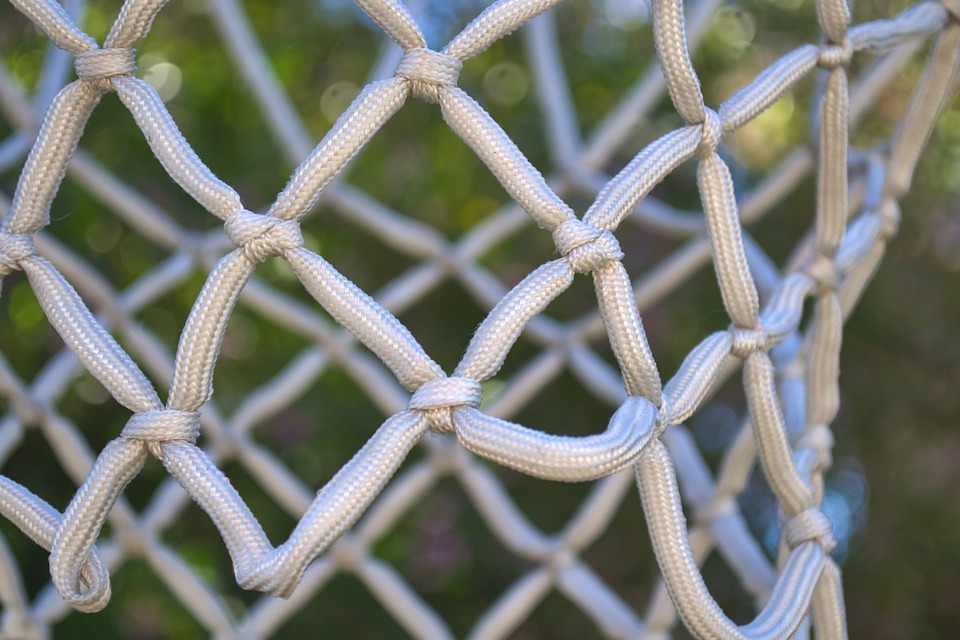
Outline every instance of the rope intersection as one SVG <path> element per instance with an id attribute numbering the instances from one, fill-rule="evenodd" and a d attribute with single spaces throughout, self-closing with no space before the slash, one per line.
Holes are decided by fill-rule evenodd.
<path id="1" fill-rule="evenodd" d="M 126 0 L 102 47 L 77 27 L 69 11 L 53 0 L 11 0 L 57 47 L 73 55 L 77 80 L 55 89 L 0 227 L 0 277 L 23 270 L 47 318 L 76 358 L 132 416 L 119 434 L 94 458 L 76 453 L 82 484 L 62 514 L 14 480 L 0 475 L 0 513 L 50 553 L 51 582 L 62 600 L 81 611 L 100 611 L 110 600 L 109 567 L 134 548 L 157 559 L 171 555 L 151 534 L 170 516 L 135 514 L 121 496 L 151 454 L 215 523 L 231 557 L 239 586 L 286 598 L 329 577 L 336 568 L 357 572 L 386 591 L 387 607 L 415 637 L 449 637 L 442 619 L 368 553 L 369 543 L 443 471 L 456 473 L 510 549 L 542 563 L 496 604 L 473 629 L 476 637 L 505 636 L 554 583 L 579 604 L 609 637 L 657 637 L 673 624 L 674 609 L 694 636 L 708 638 L 783 638 L 798 632 L 808 614 L 819 638 L 846 638 L 840 571 L 829 555 L 837 542 L 820 505 L 833 442 L 829 427 L 839 409 L 839 355 L 844 319 L 878 263 L 896 227 L 917 159 L 955 80 L 960 50 L 960 27 L 950 6 L 924 1 L 893 18 L 852 26 L 845 0 L 816 0 L 816 13 L 825 40 L 787 53 L 716 109 L 706 105 L 692 60 L 683 0 L 654 0 L 652 18 L 657 59 L 668 94 L 685 125 L 648 144 L 612 179 L 590 170 L 630 128 L 632 115 L 610 120 L 587 148 L 563 135 L 565 112 L 556 99 L 546 110 L 560 126 L 554 156 L 576 181 L 594 182 L 595 200 L 579 217 L 486 111 L 457 84 L 462 65 L 501 38 L 524 26 L 549 96 L 559 85 L 547 11 L 559 0 L 501 0 L 491 5 L 438 52 L 430 49 L 414 17 L 399 0 L 356 0 L 400 50 L 392 76 L 369 83 L 318 145 L 309 150 L 269 88 L 259 94 L 282 143 L 299 166 L 264 214 L 249 211 L 235 190 L 215 176 L 186 141 L 152 85 L 136 77 L 136 45 L 146 34 L 165 0 Z M 559 257 L 534 270 L 509 292 L 476 285 L 491 307 L 452 373 L 444 372 L 396 317 L 398 303 L 369 296 L 305 244 L 299 222 L 325 197 L 431 263 L 432 274 L 451 269 L 466 280 L 486 281 L 475 260 L 479 242 L 448 243 L 415 223 L 379 209 L 335 178 L 410 97 L 436 104 L 446 124 L 473 149 L 516 203 L 486 229 L 493 243 L 529 216 L 552 238 Z M 122 348 L 56 264 L 59 249 L 42 232 L 68 166 L 91 181 L 102 172 L 77 146 L 86 122 L 105 93 L 117 93 L 170 178 L 220 221 L 232 249 L 214 262 L 187 319 L 172 363 L 152 355 L 149 338 L 131 337 L 138 359 L 172 379 L 165 403 L 132 355 Z M 277 299 L 253 278 L 257 263 L 283 259 L 312 298 L 351 335 L 318 324 L 319 340 L 334 358 L 360 372 L 367 364 L 352 339 L 371 351 L 395 377 L 375 392 L 391 414 L 350 461 L 312 497 L 245 435 L 283 392 L 279 383 L 239 411 L 230 428 L 211 406 L 214 370 L 229 318 L 242 297 L 264 307 Z M 711 258 L 731 327 L 704 338 L 665 384 L 646 338 L 640 311 L 645 291 L 630 280 L 615 231 L 630 215 L 693 237 L 674 273 L 661 273 L 660 284 L 671 288 L 693 267 Z M 543 370 L 558 353 L 591 378 L 616 407 L 604 432 L 578 437 L 547 434 L 506 419 L 507 408 L 482 410 L 483 383 L 495 376 L 522 333 L 544 344 Z M 725 136 L 745 125 L 819 67 L 826 77 L 819 99 L 815 150 L 750 194 L 738 195 L 720 149 Z M 889 49 L 932 34 L 936 38 L 929 64 L 890 148 L 872 153 L 862 195 L 856 196 L 848 175 L 850 127 L 884 79 L 852 87 L 846 69 L 857 51 Z M 663 578 L 645 622 L 581 562 L 577 553 L 599 535 L 632 469 Z M 783 195 L 803 170 L 816 166 L 817 200 L 813 238 L 785 275 L 768 271 L 743 226 L 758 215 L 770 193 Z M 463 452 L 538 478 L 560 482 L 600 481 L 586 507 L 558 537 L 548 538 L 524 520 L 491 473 Z M 751 417 L 714 480 L 681 426 L 739 365 Z M 246 458 L 301 517 L 286 542 L 275 547 L 217 463 L 227 455 Z M 735 499 L 756 458 L 785 514 L 781 557 L 774 569 L 748 534 Z M 218 636 L 264 635 L 276 627 L 283 603 L 240 627 L 180 560 L 166 574 L 184 600 L 195 594 L 194 613 Z M 738 626 L 724 614 L 705 586 L 698 565 L 715 544 L 761 606 L 755 621 Z M 76 437 L 36 394 L 42 383 L 66 385 L 73 373 L 51 369 L 29 391 L 1 361 L 0 390 L 13 397 L 9 431 L 37 422 L 59 439 Z M 656 209 L 652 188 L 685 161 L 695 161 L 702 218 Z M 568 329 L 539 315 L 581 274 L 591 277 L 600 313 Z M 263 86 L 272 86 L 261 52 L 249 47 L 242 15 L 233 0 L 214 4 L 234 55 Z M 3 634 L 19 637 L 40 634 L 59 605 L 50 598 L 40 606 L 4 601 Z M 315 349 L 288 368 L 289 382 L 311 378 L 324 365 Z M 132 300 L 108 291 L 111 321 L 130 327 Z M 604 332 L 620 370 L 615 374 L 584 343 Z M 152 235 L 176 245 L 185 234 L 159 215 L 149 214 Z M 199 250 L 164 264 L 173 285 L 206 253 Z M 390 482 L 420 441 L 431 458 Z M 108 517 L 116 519 L 117 543 L 96 545 Z M 701 0 L 695 18 L 705 20 L 717 3 Z M 814 300 L 810 326 L 801 327 L 806 299 Z M 688 527 L 680 488 L 697 516 Z M 213 445 L 197 447 L 197 436 L 207 428 Z M 96 288 L 80 270 L 78 289 Z M 168 507 L 180 499 L 167 489 Z M 431 431 L 451 438 L 423 439 Z M 31 126 L 23 108 L 19 125 Z"/>

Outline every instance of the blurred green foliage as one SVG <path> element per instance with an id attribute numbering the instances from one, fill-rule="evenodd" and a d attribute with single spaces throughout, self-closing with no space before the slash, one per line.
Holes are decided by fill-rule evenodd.
<path id="1" fill-rule="evenodd" d="M 860 459 L 871 489 L 868 524 L 853 540 L 844 573 L 851 633 L 859 638 L 950 637 L 960 635 L 959 459 L 960 313 L 960 223 L 956 214 L 960 164 L 960 110 L 942 116 L 905 206 L 901 234 L 847 329 L 843 355 L 844 410 L 836 423 L 837 460 Z M 201 158 L 256 211 L 268 206 L 292 172 L 199 0 L 170 3 L 139 47 L 140 74 L 156 84 L 177 124 Z M 411 100 L 377 135 L 347 170 L 346 180 L 393 208 L 455 239 L 508 201 L 501 187 L 464 143 L 445 126 L 436 107 Z M 445 479 L 373 551 L 399 569 L 460 636 L 528 566 L 502 548 L 456 483 Z M 361 88 L 382 47 L 382 39 L 353 14 L 313 3 L 254 0 L 243 3 L 278 76 L 313 138 L 318 141 Z M 563 57 L 582 134 L 587 135 L 641 76 L 652 54 L 651 28 L 643 20 L 611 19 L 614 2 L 563 2 L 556 14 Z M 319 487 L 356 451 L 385 416 L 350 378 L 334 366 L 290 407 L 252 433 L 309 485 Z M 694 58 L 708 104 L 717 105 L 780 55 L 819 36 L 810 2 L 745 0 L 723 7 Z M 169 256 L 167 250 L 130 229 L 69 178 L 54 203 L 49 233 L 88 262 L 119 292 Z M 170 182 L 117 97 L 107 94 L 88 125 L 80 146 L 187 229 L 201 234 L 221 224 Z M 204 631 L 142 561 L 129 560 L 113 576 L 113 600 L 102 615 L 70 615 L 57 626 L 58 637 L 201 638 Z M 459 85 L 476 97 L 544 174 L 552 169 L 522 38 L 513 35 L 466 65 Z M 232 317 L 217 369 L 215 399 L 226 416 L 310 343 L 241 308 Z M 367 292 L 375 292 L 415 264 L 322 204 L 303 225 L 306 242 Z M 739 186 L 749 187 L 808 137 L 816 81 L 809 79 L 728 142 Z M 664 377 L 702 337 L 727 324 L 712 273 L 705 270 L 666 300 L 643 314 Z M 404 637 L 399 627 L 356 579 L 341 575 L 283 628 L 281 637 Z M 644 612 L 656 570 L 636 495 L 627 498 L 607 532 L 583 557 L 637 611 Z M 453 281 L 399 315 L 442 367 L 452 368 L 486 310 Z M 27 382 L 62 347 L 21 275 L 6 277 L 0 304 L 0 350 Z M 237 589 L 223 544 L 208 517 L 191 506 L 162 537 L 240 612 L 258 596 Z M 601 429 L 611 412 L 566 372 L 515 419 L 550 432 L 585 434 Z M 97 451 L 120 431 L 127 417 L 88 374 L 81 374 L 57 405 Z M 31 431 L 2 469 L 62 510 L 75 489 L 39 432 Z M 511 495 L 536 525 L 550 532 L 561 528 L 590 487 L 550 484 L 497 469 Z M 777 210 L 749 230 L 769 255 L 782 262 L 813 219 L 813 181 L 809 178 Z M 46 50 L 45 39 L 6 3 L 0 9 L 0 51 L 9 71 L 28 89 L 36 85 Z M 531 224 L 480 260 L 510 286 L 554 254 L 550 238 Z M 171 352 L 206 274 L 198 270 L 171 294 L 137 315 Z M 920 56 L 889 86 L 853 139 L 863 145 L 890 136 L 924 65 Z M 592 638 L 597 632 L 585 616 L 554 593 L 516 633 L 519 638 Z M 294 522 L 236 462 L 223 467 L 276 544 L 286 538 Z M 639 275 L 680 244 L 626 224 L 619 233 L 631 275 Z M 613 174 L 647 143 L 681 123 L 666 97 L 605 168 Z M 706 565 L 707 584 L 735 621 L 751 618 L 751 603 L 728 569 L 714 557 Z M 31 598 L 48 580 L 47 556 L 4 521 L 0 530 L 17 555 Z M 696 209 L 694 166 L 688 163 L 655 191 L 672 206 Z M 573 319 L 596 305 L 588 279 L 582 278 L 548 310 L 556 318 Z M 313 304 L 283 264 L 275 260 L 258 267 L 256 276 L 305 303 Z M 154 460 L 126 492 L 133 507 L 142 509 L 166 474 Z M 82 22 L 85 30 L 101 41 L 120 3 L 93 1 Z M 855 22 L 894 14 L 908 4 L 900 0 L 855 3 Z M 494 385 L 503 383 L 539 351 L 521 339 Z M 718 396 L 719 405 L 742 411 L 742 393 L 731 383 Z M 0 193 L 13 194 L 18 172 L 0 173 Z M 589 201 L 578 196 L 568 199 L 581 213 Z M 0 140 L 13 131 L 0 117 Z M 593 346 L 612 362 L 603 340 Z"/>

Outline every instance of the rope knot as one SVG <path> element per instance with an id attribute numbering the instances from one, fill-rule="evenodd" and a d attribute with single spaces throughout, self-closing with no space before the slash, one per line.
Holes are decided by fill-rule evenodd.
<path id="1" fill-rule="evenodd" d="M 786 523 L 783 534 L 787 546 L 791 551 L 806 541 L 814 540 L 821 546 L 826 553 L 830 553 L 836 546 L 837 542 L 833 534 L 832 524 L 828 517 L 818 508 L 809 508 L 797 514 Z"/>
<path id="2" fill-rule="evenodd" d="M 709 525 L 720 519 L 737 513 L 739 509 L 737 502 L 732 496 L 723 496 L 710 501 L 695 510 L 695 519 L 698 524 L 703 525 Z"/>
<path id="3" fill-rule="evenodd" d="M 99 612 L 110 602 L 111 591 L 108 568 L 99 550 L 94 546 L 83 558 L 64 557 L 52 552 L 50 558 L 51 577 L 61 597 L 80 611 L 89 612 Z M 58 530 L 53 547 L 56 548 L 63 533 Z"/>
<path id="4" fill-rule="evenodd" d="M 40 640 L 46 637 L 37 621 L 27 612 L 23 612 L 7 609 L 0 616 L 0 637 L 11 638 L 22 638 L 26 640 Z"/>
<path id="5" fill-rule="evenodd" d="M 549 566 L 554 574 L 558 574 L 565 569 L 575 564 L 577 557 L 574 551 L 568 548 L 562 547 L 553 550 L 549 557 Z"/>
<path id="6" fill-rule="evenodd" d="M 887 198 L 882 202 L 878 208 L 877 213 L 880 217 L 882 222 L 882 234 L 884 238 L 888 240 L 897 234 L 899 228 L 901 217 L 901 212 L 899 204 L 894 198 Z"/>
<path id="7" fill-rule="evenodd" d="M 200 430 L 198 412 L 168 409 L 133 414 L 121 432 L 120 437 L 142 441 L 147 444 L 153 454 L 159 459 L 163 460 L 162 444 L 173 441 L 195 442 Z"/>
<path id="8" fill-rule="evenodd" d="M 616 239 L 610 231 L 598 228 L 583 222 L 575 217 L 565 221 L 555 228 L 553 232 L 553 238 L 559 253 L 567 259 L 572 269 L 578 273 L 585 273 L 595 271 L 607 263 L 621 260 L 624 256 Z"/>
<path id="9" fill-rule="evenodd" d="M 422 411 L 427 415 L 432 429 L 440 433 L 452 433 L 454 429 L 452 417 L 452 409 L 464 406 L 476 408 L 480 406 L 482 395 L 482 385 L 474 379 L 461 377 L 440 377 L 427 381 L 420 385 L 413 394 L 408 405 L 408 409 Z"/>
<path id="10" fill-rule="evenodd" d="M 831 42 L 827 42 L 820 45 L 818 60 L 818 65 L 823 68 L 830 70 L 847 66 L 852 59 L 853 51 L 852 45 L 848 39 L 844 38 L 843 42 L 839 44 Z"/>
<path id="11" fill-rule="evenodd" d="M 708 107 L 704 107 L 705 116 L 701 126 L 701 138 L 695 153 L 700 157 L 706 157 L 715 151 L 721 142 L 723 134 L 723 129 L 722 120 L 716 111 Z"/>
<path id="12" fill-rule="evenodd" d="M 832 464 L 832 456 L 831 452 L 835 441 L 832 431 L 827 425 L 821 424 L 815 424 L 807 427 L 797 441 L 797 448 L 807 448 L 813 451 L 816 457 L 816 465 L 818 469 L 823 470 L 828 469 Z"/>
<path id="13" fill-rule="evenodd" d="M 425 48 L 416 48 L 406 50 L 394 74 L 409 80 L 413 95 L 423 100 L 435 103 L 439 102 L 440 91 L 444 87 L 451 87 L 456 85 L 462 68 L 462 62 L 457 58 Z"/>
<path id="14" fill-rule="evenodd" d="M 303 238 L 298 222 L 280 219 L 270 216 L 257 214 L 244 210 L 240 210 L 229 217 L 225 222 L 224 229 L 228 237 L 243 253 L 254 264 L 262 262 L 268 258 L 282 254 L 286 251 L 303 246 Z"/>
<path id="15" fill-rule="evenodd" d="M 355 536 L 347 534 L 341 537 L 331 548 L 331 555 L 341 569 L 350 570 L 357 568 L 364 560 L 367 554 L 367 547 Z"/>
<path id="16" fill-rule="evenodd" d="M 829 257 L 824 255 L 819 255 L 807 265 L 804 272 L 818 284 L 818 293 L 822 294 L 834 291 L 838 288 L 840 281 L 840 275 L 835 261 Z"/>
<path id="17" fill-rule="evenodd" d="M 25 259 L 36 254 L 34 243 L 31 235 L 21 234 L 0 233 L 0 278 L 10 274 L 12 271 L 21 269 L 20 263 Z"/>
<path id="18" fill-rule="evenodd" d="M 743 328 L 734 326 L 729 331 L 732 339 L 731 354 L 740 359 L 745 359 L 754 352 L 767 349 L 769 342 L 769 337 L 764 329 Z"/>
<path id="19" fill-rule="evenodd" d="M 657 409 L 657 415 L 651 440 L 658 438 L 665 431 L 667 427 L 673 425 L 672 420 L 674 416 L 671 415 L 671 408 L 668 404 L 667 398 L 663 395 L 660 399 L 660 405 Z"/>
<path id="20" fill-rule="evenodd" d="M 78 79 L 92 81 L 101 91 L 107 91 L 113 88 L 109 78 L 121 75 L 132 75 L 136 69 L 135 50 L 129 47 L 121 48 L 94 49 L 77 54 L 74 64 Z"/>

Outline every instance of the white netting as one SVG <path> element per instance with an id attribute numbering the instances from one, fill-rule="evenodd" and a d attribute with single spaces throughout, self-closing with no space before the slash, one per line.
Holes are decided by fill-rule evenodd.
<path id="1" fill-rule="evenodd" d="M 54 63 L 35 103 L 0 72 L 0 105 L 18 131 L 0 146 L 0 159 L 12 164 L 33 144 L 11 202 L 1 199 L 0 275 L 23 270 L 47 317 L 74 355 L 61 354 L 28 386 L 7 365 L 0 367 L 0 389 L 13 407 L 0 424 L 0 461 L 12 454 L 27 425 L 37 423 L 80 488 L 63 514 L 10 478 L 0 476 L 0 512 L 49 553 L 53 587 L 27 602 L 14 558 L 0 545 L 0 589 L 4 637 L 43 637 L 68 608 L 98 611 L 110 600 L 109 570 L 133 554 L 145 558 L 185 607 L 216 637 L 269 636 L 340 570 L 355 573 L 409 633 L 426 639 L 451 636 L 443 617 L 368 549 L 445 473 L 458 478 L 492 530 L 511 551 L 535 563 L 473 626 L 473 637 L 503 637 L 517 627 L 551 588 L 559 589 L 609 637 L 660 637 L 675 624 L 674 608 L 696 637 L 785 638 L 811 624 L 824 639 L 846 636 L 839 570 L 829 555 L 834 543 L 830 522 L 819 509 L 832 443 L 829 426 L 839 409 L 838 362 L 843 321 L 875 269 L 893 232 L 919 153 L 953 84 L 960 48 L 960 30 L 949 2 L 923 2 L 893 18 L 852 26 L 845 0 L 815 2 L 824 41 L 796 48 L 714 110 L 706 106 L 690 56 L 682 0 L 653 0 L 652 25 L 661 74 L 652 71 L 583 145 L 578 138 L 549 14 L 556 0 L 504 0 L 489 7 L 439 52 L 428 49 L 419 26 L 399 0 L 358 0 L 357 4 L 402 48 L 391 77 L 370 83 L 313 150 L 236 1 L 211 2 L 212 14 L 282 147 L 301 164 L 266 213 L 255 213 L 195 155 L 151 84 L 136 78 L 134 45 L 145 36 L 163 0 L 127 0 L 101 48 L 54 0 L 12 0 L 57 46 L 73 54 L 78 79 L 61 88 Z M 454 243 L 334 178 L 410 96 L 438 104 L 447 125 L 473 149 L 515 201 Z M 188 272 L 224 244 L 221 235 L 198 241 L 76 149 L 85 123 L 105 92 L 117 92 L 170 177 L 222 223 L 234 249 L 216 261 L 189 315 L 174 359 L 131 318 L 137 309 L 177 287 Z M 362 382 L 375 401 L 395 412 L 316 496 L 248 434 L 249 426 L 284 407 L 314 379 L 328 350 Z M 143 234 L 180 252 L 119 294 L 42 231 L 69 163 L 74 175 Z M 547 182 L 488 114 L 456 84 L 463 63 L 523 25 L 560 174 Z M 286 368 L 229 419 L 210 406 L 212 378 L 228 318 L 241 297 L 288 329 L 311 336 L 320 345 Z M 818 144 L 795 154 L 738 203 L 728 167 L 717 151 L 723 136 L 745 125 L 818 67 L 825 75 L 817 107 Z M 135 513 L 121 494 L 152 454 L 219 528 L 241 586 L 290 599 L 264 598 L 237 619 L 207 582 L 159 539 L 187 502 L 175 484 L 164 483 L 146 511 Z M 389 243 L 425 262 L 374 300 L 303 243 L 299 223 L 322 195 Z M 706 337 L 663 386 L 638 310 L 677 286 L 711 255 L 731 328 Z M 635 475 L 663 580 L 643 618 L 580 559 L 579 553 L 599 537 Z M 393 313 L 421 298 L 452 272 L 491 310 L 449 376 L 429 357 Z M 605 432 L 583 437 L 551 436 L 506 420 L 564 361 L 616 408 Z M 771 208 L 814 166 L 817 180 L 816 229 L 781 276 L 741 229 Z M 914 49 L 902 44 L 937 38 L 915 96 L 891 143 L 854 155 L 848 151 L 850 126 Z M 490 469 L 463 451 L 536 477 L 561 482 L 600 481 L 570 523 L 557 535 L 545 535 L 524 519 Z M 741 363 L 750 417 L 714 479 L 681 425 Z M 52 404 L 82 364 L 132 415 L 121 433 L 97 455 Z M 524 211 L 553 239 L 559 254 L 508 292 L 479 263 L 479 257 L 522 224 Z M 781 560 L 773 567 L 747 530 L 735 499 L 757 459 L 785 515 Z M 627 216 L 693 239 L 646 277 L 631 283 L 614 231 Z M 217 464 L 227 457 L 239 460 L 278 503 L 301 519 L 287 541 L 275 548 Z M 655 140 L 606 183 L 596 170 L 625 139 L 664 85 L 686 125 Z M 402 391 L 354 347 L 347 336 L 251 277 L 258 262 L 284 259 L 310 295 L 393 373 Z M 698 567 L 715 546 L 760 606 L 755 621 L 738 627 L 708 594 Z M 482 383 L 496 375 L 521 332 L 547 345 L 546 356 L 515 379 L 499 403 L 481 412 Z M 688 159 L 696 163 L 702 219 L 650 204 L 650 190 Z M 565 325 L 537 317 L 580 274 L 591 275 L 601 313 Z M 846 70 L 853 54 L 864 49 L 889 50 L 850 90 Z M 581 217 L 557 195 L 575 186 L 598 193 Z M 619 366 L 619 375 L 586 344 L 605 331 Z M 390 485 L 391 478 L 419 442 L 430 453 Z M 701 30 L 718 3 L 700 0 L 690 21 Z M 165 404 L 136 361 L 158 377 L 172 379 Z M 687 528 L 677 475 L 696 521 Z M 110 325 L 120 329 L 135 359 L 111 337 Z M 810 326 L 801 328 L 804 301 L 814 299 Z M 73 285 L 105 311 L 96 319 Z M 55 94 L 36 132 L 44 91 Z M 95 545 L 108 518 L 112 535 Z M 851 186 L 851 165 L 864 177 Z M 193 444 L 202 428 L 206 446 Z"/>

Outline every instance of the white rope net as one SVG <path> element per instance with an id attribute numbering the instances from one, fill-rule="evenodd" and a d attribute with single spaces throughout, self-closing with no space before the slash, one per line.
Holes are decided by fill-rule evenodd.
<path id="1" fill-rule="evenodd" d="M 57 47 L 73 55 L 77 80 L 64 82 L 69 55 L 55 53 L 33 99 L 0 67 L 0 107 L 16 132 L 0 144 L 0 165 L 13 166 L 30 150 L 11 199 L 0 197 L 0 275 L 22 271 L 66 348 L 29 384 L 0 358 L 0 391 L 11 407 L 0 423 L 0 462 L 13 456 L 27 428 L 38 428 L 79 488 L 62 513 L 13 479 L 0 475 L 0 513 L 50 554 L 51 584 L 30 602 L 10 548 L 0 544 L 0 597 L 3 638 L 45 638 L 71 608 L 95 613 L 111 599 L 109 571 L 133 556 L 143 558 L 211 636 L 270 637 L 339 572 L 354 573 L 406 631 L 419 639 L 452 637 L 447 622 L 391 567 L 369 551 L 444 476 L 456 477 L 497 539 L 532 565 L 472 626 L 472 638 L 507 637 L 551 590 L 559 590 L 608 637 L 663 638 L 680 620 L 698 638 L 725 638 L 846 637 L 843 598 L 830 521 L 820 509 L 839 400 L 838 365 L 843 323 L 881 259 L 925 141 L 952 87 L 960 53 L 960 26 L 952 2 L 922 2 L 892 18 L 852 26 L 845 0 L 816 0 L 823 40 L 785 55 L 714 110 L 705 104 L 689 51 L 720 3 L 700 0 L 685 19 L 682 0 L 652 1 L 656 64 L 584 143 L 579 137 L 547 0 L 503 0 L 488 7 L 440 51 L 429 50 L 417 22 L 399 0 L 356 0 L 397 46 L 378 67 L 396 71 L 367 85 L 318 145 L 313 147 L 237 1 L 220 0 L 208 6 L 283 152 L 300 164 L 268 210 L 256 214 L 197 157 L 153 87 L 135 76 L 135 47 L 166 2 L 127 0 L 102 46 L 76 26 L 82 3 L 11 0 Z M 336 177 L 410 97 L 437 104 L 446 124 L 473 149 L 514 201 L 453 242 Z M 392 413 L 356 455 L 315 494 L 249 432 L 295 400 L 331 361 L 343 366 L 376 403 Z M 76 147 L 89 117 L 107 92 L 117 93 L 171 179 L 223 224 L 224 234 L 192 235 Z M 463 63 L 523 26 L 557 174 L 546 180 L 484 109 L 456 84 Z M 56 193 L 67 171 L 133 228 L 173 253 L 123 291 L 114 290 L 84 261 L 45 234 Z M 797 151 L 748 193 L 735 193 L 729 167 L 717 152 L 724 136 L 745 125 L 818 68 L 824 79 L 817 99 L 816 144 Z M 213 376 L 227 324 L 238 300 L 314 343 L 228 417 L 211 401 Z M 705 337 L 664 385 L 644 332 L 640 311 L 677 288 L 711 257 L 731 328 Z M 371 297 L 303 243 L 300 222 L 321 199 L 421 264 Z M 602 535 L 635 478 L 662 578 L 645 613 L 605 583 L 579 555 Z M 457 279 L 488 311 L 453 372 L 443 372 L 396 316 L 450 277 Z M 581 436 L 555 436 L 508 421 L 563 366 L 570 366 L 590 391 L 615 408 L 605 431 Z M 207 513 L 223 537 L 239 586 L 269 594 L 239 614 L 160 536 L 189 504 L 188 496 Z M 816 171 L 816 224 L 781 274 L 742 229 L 779 203 L 810 170 Z M 560 533 L 546 534 L 530 524 L 485 461 L 553 482 L 597 482 L 584 503 Z M 852 154 L 849 133 L 890 78 L 928 37 L 935 43 L 910 105 L 891 141 Z M 683 425 L 735 371 L 741 368 L 749 415 L 714 478 Z M 132 416 L 116 438 L 97 453 L 54 404 L 83 366 Z M 560 253 L 508 291 L 479 261 L 531 217 Z M 138 310 L 174 290 L 197 267 L 209 272 L 173 356 L 133 318 Z M 749 532 L 736 500 L 757 460 L 783 511 L 780 559 L 772 564 Z M 615 233 L 624 219 L 689 239 L 680 250 L 632 282 Z M 219 466 L 236 459 L 277 503 L 300 520 L 286 541 L 275 547 Z M 685 125 L 651 142 L 610 180 L 598 170 L 629 137 L 665 87 Z M 757 604 L 758 615 L 745 626 L 732 622 L 707 590 L 699 568 L 715 548 Z M 685 215 L 648 196 L 655 185 L 686 161 L 695 162 L 703 216 Z M 283 259 L 312 297 L 343 329 L 253 277 L 257 263 Z M 591 275 L 599 309 L 567 324 L 541 314 L 581 274 Z M 544 351 L 481 410 L 484 383 L 497 374 L 521 334 Z M 136 512 L 122 495 L 151 455 L 170 473 L 144 511 Z M 853 55 L 867 48 L 885 53 L 851 84 L 847 69 Z M 592 190 L 596 199 L 580 216 L 561 198 L 574 190 Z M 605 332 L 620 369 L 616 372 L 589 345 Z M 171 379 L 164 403 L 140 365 L 155 378 Z M 393 478 L 418 443 L 427 454 Z M 679 489 L 694 521 L 687 523 Z M 130 353 L 110 334 L 121 333 Z"/>

